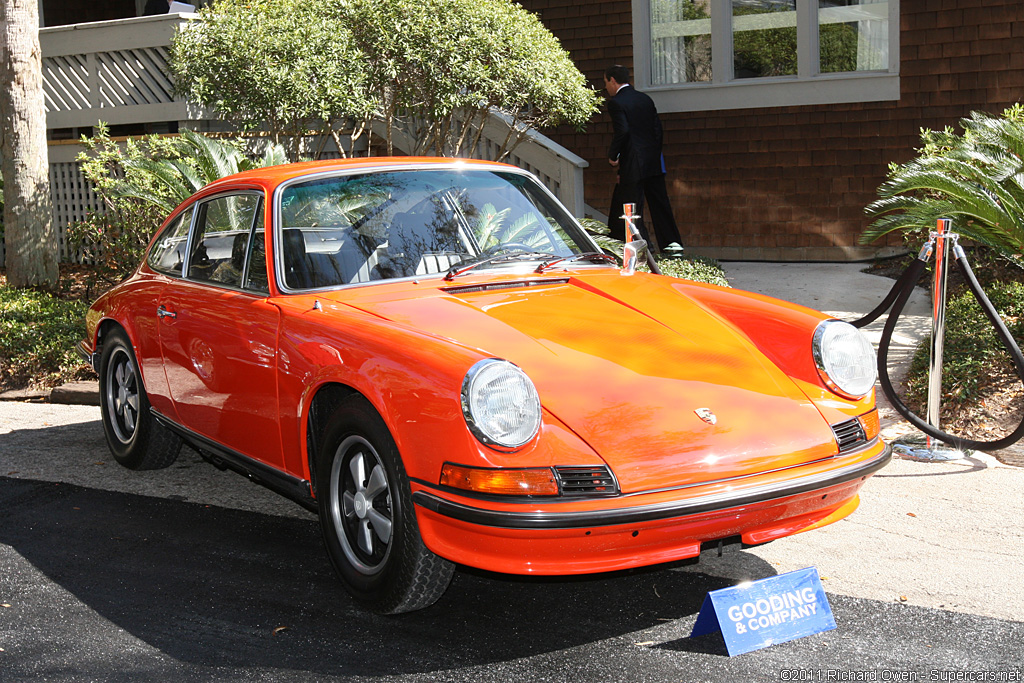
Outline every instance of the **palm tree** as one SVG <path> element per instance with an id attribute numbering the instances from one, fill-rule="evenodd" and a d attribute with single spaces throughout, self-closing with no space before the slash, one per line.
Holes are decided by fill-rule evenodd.
<path id="1" fill-rule="evenodd" d="M 0 92 L 0 167 L 7 180 L 6 187 L 0 190 L 5 195 L 7 219 L 4 233 L 7 283 L 11 286 L 21 288 L 36 287 L 55 289 L 59 278 L 59 254 L 56 228 L 52 220 L 41 55 L 38 37 L 38 4 L 33 0 L 0 0 L 0 80 L 4 85 Z"/>
<path id="2" fill-rule="evenodd" d="M 891 165 L 888 178 L 877 190 L 881 198 L 866 207 L 866 212 L 876 219 L 862 235 L 861 241 L 865 243 L 895 231 L 928 233 L 940 218 L 953 218 L 955 233 L 988 246 L 1016 261 L 1024 250 L 1024 107 L 1016 105 L 999 117 L 977 112 L 960 122 L 965 131 L 961 137 L 948 128 L 943 131 L 922 131 L 923 146 L 919 156 L 903 165 Z"/>
<path id="3" fill-rule="evenodd" d="M 113 186 L 112 195 L 121 198 L 136 198 L 159 208 L 165 213 L 169 213 L 178 205 L 204 186 L 220 178 L 242 171 L 267 166 L 287 163 L 287 155 L 280 144 L 268 144 L 260 158 L 253 159 L 245 155 L 237 142 L 210 138 L 192 130 L 183 130 L 180 136 L 170 143 L 174 156 L 162 156 L 158 158 L 139 157 L 124 161 L 125 178 Z"/>

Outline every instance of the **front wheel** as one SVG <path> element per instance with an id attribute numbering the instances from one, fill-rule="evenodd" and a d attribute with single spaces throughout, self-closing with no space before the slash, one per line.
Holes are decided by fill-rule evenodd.
<path id="1" fill-rule="evenodd" d="M 454 565 L 430 552 L 423 543 L 416 520 L 408 479 L 396 446 L 383 420 L 372 406 L 362 396 L 353 396 L 341 403 L 328 421 L 317 463 L 317 494 L 322 532 L 329 558 L 348 590 L 356 600 L 377 613 L 394 614 L 413 611 L 430 606 L 444 593 L 454 572 Z"/>
<path id="2" fill-rule="evenodd" d="M 130 469 L 143 470 L 166 468 L 176 460 L 182 445 L 182 439 L 155 420 L 150 411 L 148 399 L 131 345 L 125 333 L 119 329 L 108 334 L 103 341 L 99 375 L 100 379 L 101 411 L 104 430 L 110 452 L 120 464 Z"/>

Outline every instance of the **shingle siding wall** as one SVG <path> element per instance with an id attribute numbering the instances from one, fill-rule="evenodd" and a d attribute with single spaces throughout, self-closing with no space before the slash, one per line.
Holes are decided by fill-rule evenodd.
<path id="1" fill-rule="evenodd" d="M 919 143 L 919 129 L 954 126 L 974 109 L 998 113 L 1024 96 L 1024 3 L 1020 0 L 902 0 L 901 5 L 901 97 L 899 101 L 685 113 L 664 113 L 669 186 L 684 245 L 693 253 L 704 253 L 725 259 L 832 260 L 862 258 L 874 252 L 858 246 L 858 236 L 868 223 L 862 208 L 876 197 L 876 188 L 885 178 L 887 163 L 907 161 Z M 597 88 L 605 67 L 615 62 L 632 66 L 632 32 L 630 3 L 559 0 L 521 0 L 522 5 L 537 14 L 570 52 L 577 65 Z M 606 112 L 594 117 L 582 135 L 562 128 L 551 136 L 592 163 L 585 177 L 586 202 L 605 213 L 615 178 L 605 159 L 612 126 Z"/>

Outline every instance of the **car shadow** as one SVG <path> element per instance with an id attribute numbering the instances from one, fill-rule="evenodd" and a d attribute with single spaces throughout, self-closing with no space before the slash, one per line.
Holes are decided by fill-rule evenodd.
<path id="1" fill-rule="evenodd" d="M 460 569 L 444 597 L 431 608 L 399 617 L 382 617 L 365 612 L 347 595 L 333 574 L 322 548 L 318 525 L 312 521 L 51 482 L 0 477 L 0 538 L 47 577 L 111 623 L 180 662 L 209 667 L 263 667 L 322 675 L 374 676 L 433 672 L 514 660 L 614 638 L 696 614 L 707 592 L 733 583 L 695 571 L 664 568 L 577 578 L 524 578 Z M 771 566 L 746 553 L 736 553 L 760 577 L 776 574 Z M 696 644 L 700 650 L 719 649 L 710 643 Z"/>

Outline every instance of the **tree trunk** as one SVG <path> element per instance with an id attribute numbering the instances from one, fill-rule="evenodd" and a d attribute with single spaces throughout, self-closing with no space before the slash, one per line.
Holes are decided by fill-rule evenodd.
<path id="1" fill-rule="evenodd" d="M 2 133 L 2 172 L 4 180 L 4 216 L 7 280 L 10 286 L 55 289 L 59 280 L 57 235 L 52 222 L 46 134 L 46 115 L 42 84 L 41 52 L 38 37 L 38 0 L 0 0 L 0 83 L 4 84 L 0 94 L 0 110 Z"/>

